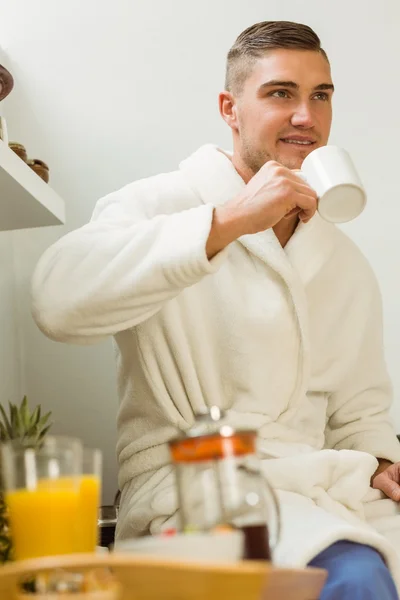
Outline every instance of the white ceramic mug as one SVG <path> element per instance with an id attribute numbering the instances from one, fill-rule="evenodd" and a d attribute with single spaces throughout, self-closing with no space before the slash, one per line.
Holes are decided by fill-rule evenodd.
<path id="1" fill-rule="evenodd" d="M 366 193 L 350 156 L 347 151 L 336 146 L 323 146 L 311 152 L 304 160 L 301 169 L 297 172 L 309 186 L 313 188 L 318 194 L 318 213 L 327 221 L 335 223 L 342 223 L 350 221 L 360 215 L 366 204 Z"/>

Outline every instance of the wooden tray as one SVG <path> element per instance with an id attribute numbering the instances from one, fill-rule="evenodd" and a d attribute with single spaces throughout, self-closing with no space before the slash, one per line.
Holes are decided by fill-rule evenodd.
<path id="1" fill-rule="evenodd" d="M 22 578 L 37 573 L 61 568 L 81 571 L 101 567 L 110 567 L 121 585 L 121 592 L 118 600 L 284 600 L 317 600 L 326 578 L 326 571 L 318 569 L 286 569 L 274 567 L 268 563 L 248 561 L 227 564 L 191 563 L 181 563 L 174 561 L 116 553 L 108 555 L 85 554 L 51 557 L 16 562 L 0 567 L 0 598 L 6 600 L 16 600 L 24 597 L 16 594 L 17 582 Z M 115 594 L 101 598 L 97 592 L 92 593 L 41 597 L 34 595 L 24 596 L 28 600 L 52 600 L 56 598 L 65 600 L 114 600 Z"/>

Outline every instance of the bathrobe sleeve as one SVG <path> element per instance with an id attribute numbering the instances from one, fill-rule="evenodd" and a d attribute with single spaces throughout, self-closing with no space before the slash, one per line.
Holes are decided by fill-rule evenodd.
<path id="1" fill-rule="evenodd" d="M 84 344 L 97 342 L 105 337 L 130 328 L 154 315 L 163 305 L 176 296 L 186 287 L 191 286 L 218 269 L 227 253 L 227 248 L 209 262 L 205 249 L 212 222 L 213 208 L 212 204 L 196 204 L 187 192 L 189 209 L 182 199 L 186 191 L 177 187 L 175 213 L 173 189 L 163 204 L 162 190 L 172 186 L 168 174 L 158 182 L 156 202 L 145 186 L 133 184 L 102 199 L 97 205 L 91 222 L 63 237 L 45 252 L 37 266 L 32 279 L 32 303 L 34 319 L 42 331 L 50 338 L 59 341 Z"/>
<path id="2" fill-rule="evenodd" d="M 357 341 L 354 353 L 354 360 L 350 365 L 347 373 L 338 389 L 331 393 L 328 402 L 328 421 L 326 431 L 326 446 L 336 449 L 352 449 L 367 452 L 378 458 L 388 459 L 393 462 L 400 461 L 400 444 L 397 439 L 389 412 L 392 401 L 392 386 L 387 372 L 384 355 L 381 296 L 375 278 L 373 278 L 371 289 L 364 291 L 368 298 L 368 309 L 365 314 L 364 327 Z M 352 340 L 348 340 L 348 344 L 353 344 Z"/>

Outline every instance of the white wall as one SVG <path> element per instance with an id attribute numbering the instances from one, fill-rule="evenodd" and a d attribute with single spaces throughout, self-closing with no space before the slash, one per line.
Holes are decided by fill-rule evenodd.
<path id="1" fill-rule="evenodd" d="M 0 404 L 6 406 L 8 402 L 19 403 L 22 398 L 23 390 L 23 377 L 21 356 L 20 333 L 17 317 L 17 303 L 18 299 L 15 293 L 14 264 L 14 256 L 12 238 L 12 233 L 0 233 Z"/>
<path id="2" fill-rule="evenodd" d="M 400 338 L 400 320 L 397 309 L 400 293 L 397 284 L 400 263 L 396 253 L 399 193 L 397 183 L 400 81 L 398 73 L 400 10 L 399 0 L 336 0 L 328 3 L 317 0 L 251 0 L 203 0 L 197 3 L 186 0 L 113 0 L 71 0 L 67 2 L 15 0 L 0 0 L 0 45 L 6 48 L 16 82 L 9 111 L 10 137 L 27 145 L 30 155 L 42 158 L 50 164 L 52 185 L 67 201 L 68 223 L 66 227 L 17 234 L 18 287 L 23 300 L 19 319 L 24 325 L 27 388 L 32 401 L 40 401 L 53 410 L 60 430 L 75 433 L 105 450 L 107 470 L 105 496 L 110 501 L 115 489 L 114 449 L 115 437 L 114 423 L 117 404 L 111 343 L 85 349 L 55 344 L 45 339 L 36 329 L 29 315 L 28 279 L 39 255 L 59 235 L 86 222 L 98 197 L 134 179 L 175 168 L 180 159 L 209 140 L 230 147 L 230 135 L 217 113 L 217 93 L 223 86 L 225 54 L 238 33 L 253 22 L 266 19 L 286 19 L 305 22 L 317 30 L 330 56 L 337 90 L 334 128 L 331 141 L 346 147 L 352 153 L 369 193 L 368 211 L 348 229 L 374 264 L 384 293 L 388 359 L 397 394 L 394 415 L 400 432 L 400 371 L 397 367 Z"/>
<path id="3" fill-rule="evenodd" d="M 16 294 L 16 277 L 14 243 L 14 232 L 0 232 L 0 404 L 7 408 L 8 402 L 19 403 L 25 390 L 25 383 L 22 352 L 23 346 L 23 333 L 18 320 L 18 303 L 25 301 Z M 0 103 L 0 116 L 7 117 L 6 106 L 8 102 L 4 101 Z M 3 59 L 0 49 L 0 64 Z"/>

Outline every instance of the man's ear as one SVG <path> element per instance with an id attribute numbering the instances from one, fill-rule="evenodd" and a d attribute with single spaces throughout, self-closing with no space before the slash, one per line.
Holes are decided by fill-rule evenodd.
<path id="1" fill-rule="evenodd" d="M 221 115 L 223 119 L 232 130 L 238 130 L 238 126 L 237 107 L 235 99 L 231 93 L 227 91 L 224 91 L 219 94 L 219 110 Z"/>

